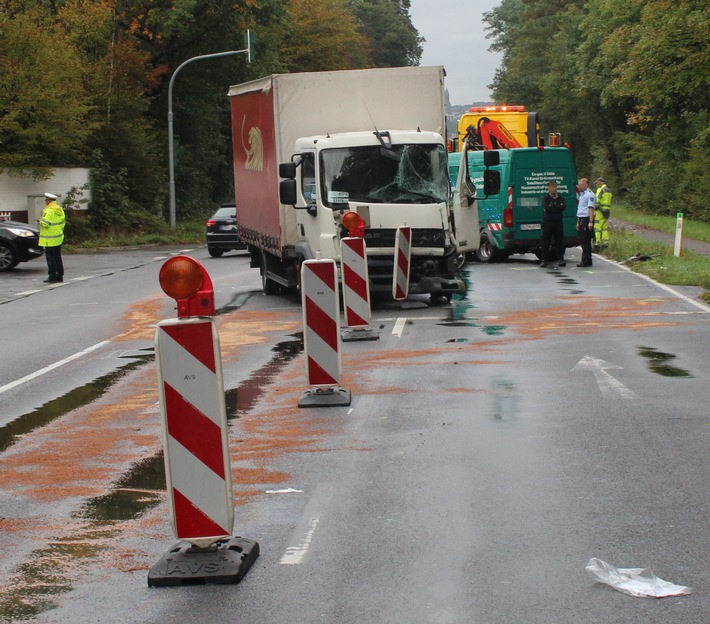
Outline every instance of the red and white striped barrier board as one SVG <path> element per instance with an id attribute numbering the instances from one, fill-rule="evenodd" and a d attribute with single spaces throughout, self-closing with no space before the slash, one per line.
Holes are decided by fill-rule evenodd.
<path id="1" fill-rule="evenodd" d="M 339 298 L 336 262 L 330 258 L 325 260 L 306 260 L 301 266 L 301 283 L 307 383 L 311 386 L 317 386 L 316 390 L 307 390 L 299 401 L 299 406 L 350 405 L 350 393 L 339 386 L 342 373 Z"/>
<path id="2" fill-rule="evenodd" d="M 233 502 L 225 404 L 218 334 L 213 319 L 195 318 L 164 320 L 157 325 L 155 338 L 167 483 L 173 530 L 176 537 L 202 549 L 232 534 L 233 526 Z"/>
<path id="3" fill-rule="evenodd" d="M 512 212 L 513 206 L 513 187 L 509 187 L 508 192 L 508 207 Z"/>
<path id="4" fill-rule="evenodd" d="M 312 385 L 336 385 L 340 383 L 341 373 L 341 357 L 339 323 L 339 300 L 336 264 L 334 260 L 308 260 L 302 263 L 301 279 L 304 331 L 304 347 L 307 363 L 307 384 Z"/>
<path id="5" fill-rule="evenodd" d="M 408 294 L 411 256 L 411 247 L 412 231 L 410 226 L 400 226 L 397 230 L 395 238 L 395 259 L 393 277 L 393 286 L 392 291 L 394 300 L 405 300 Z"/>
<path id="6" fill-rule="evenodd" d="M 501 223 L 497 223 L 493 222 L 495 223 L 489 223 L 488 226 L 489 230 L 494 231 L 501 231 L 502 227 Z"/>
<path id="7" fill-rule="evenodd" d="M 345 310 L 346 326 L 351 327 L 363 327 L 368 326 L 371 320 L 370 292 L 365 239 L 357 237 L 346 237 L 341 240 L 341 255 L 343 299 Z"/>

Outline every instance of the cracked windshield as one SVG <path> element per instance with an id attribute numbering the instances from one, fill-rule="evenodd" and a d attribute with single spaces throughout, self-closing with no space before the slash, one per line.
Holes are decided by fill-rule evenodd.
<path id="1" fill-rule="evenodd" d="M 325 205 L 335 209 L 353 200 L 375 203 L 439 203 L 447 201 L 449 186 L 446 151 L 442 145 L 432 144 L 410 144 L 406 145 L 394 145 L 388 148 L 369 146 L 331 149 L 321 152 Z"/>

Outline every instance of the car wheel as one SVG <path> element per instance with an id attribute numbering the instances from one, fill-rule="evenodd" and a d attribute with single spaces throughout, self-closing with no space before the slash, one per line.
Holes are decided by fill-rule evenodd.
<path id="1" fill-rule="evenodd" d="M 7 271 L 15 267 L 18 263 L 16 255 L 12 248 L 4 244 L 0 243 L 0 271 Z"/>
<path id="2" fill-rule="evenodd" d="M 208 251 L 211 257 L 217 258 L 222 256 L 224 252 L 223 251 L 223 250 L 212 247 L 208 247 Z"/>
<path id="3" fill-rule="evenodd" d="M 479 248 L 476 252 L 476 256 L 480 262 L 491 263 L 497 259 L 498 251 L 491 238 L 491 236 L 486 230 L 481 233 Z"/>

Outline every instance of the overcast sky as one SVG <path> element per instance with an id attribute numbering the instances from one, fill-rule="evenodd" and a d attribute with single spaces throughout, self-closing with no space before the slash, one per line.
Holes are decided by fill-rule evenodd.
<path id="1" fill-rule="evenodd" d="M 469 104 L 475 101 L 491 101 L 490 91 L 487 86 L 492 80 L 500 62 L 500 54 L 487 51 L 491 41 L 485 38 L 484 24 L 481 17 L 482 13 L 499 5 L 501 0 L 411 0 L 410 14 L 413 25 L 426 40 L 423 46 L 421 65 L 444 65 L 446 72 L 446 86 L 449 92 L 451 105 Z"/>

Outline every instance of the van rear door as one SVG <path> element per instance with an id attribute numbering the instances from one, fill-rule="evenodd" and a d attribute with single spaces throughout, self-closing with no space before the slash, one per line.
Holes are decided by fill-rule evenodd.
<path id="1" fill-rule="evenodd" d="M 513 215 L 516 239 L 523 241 L 531 241 L 540 239 L 543 219 L 542 198 L 547 192 L 547 183 L 553 180 L 557 181 L 560 194 L 567 198 L 572 189 L 569 188 L 575 175 L 569 152 L 563 148 L 546 148 L 542 149 L 533 149 L 515 150 L 512 155 L 511 178 L 513 189 Z M 569 202 L 564 216 L 568 218 L 571 211 Z"/>

